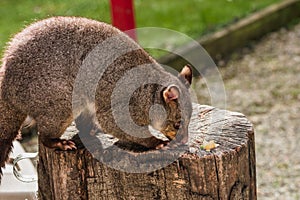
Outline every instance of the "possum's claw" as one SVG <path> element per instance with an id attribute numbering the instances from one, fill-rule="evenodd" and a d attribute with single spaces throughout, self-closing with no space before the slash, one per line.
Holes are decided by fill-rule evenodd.
<path id="1" fill-rule="evenodd" d="M 70 150 L 77 149 L 76 145 L 73 141 L 69 140 L 62 139 L 56 138 L 55 139 L 51 139 L 43 140 L 42 143 L 46 146 L 50 148 L 52 148 L 67 151 L 65 150 Z"/>
<path id="2" fill-rule="evenodd" d="M 172 143 L 169 141 L 165 141 L 159 144 L 154 148 L 157 150 L 163 150 L 174 149 L 178 148 L 178 147 L 186 144 L 186 142 L 182 142 L 182 141 L 176 143 Z"/>
<path id="3" fill-rule="evenodd" d="M 60 148 L 62 150 L 68 150 L 77 149 L 77 148 L 74 142 L 70 140 L 61 140 L 60 144 L 59 142 L 58 144 L 58 148 Z"/>
<path id="4" fill-rule="evenodd" d="M 155 148 L 156 150 L 163 149 L 163 150 L 167 148 L 167 147 L 170 142 L 168 141 L 163 141 L 162 143 L 158 144 Z"/>

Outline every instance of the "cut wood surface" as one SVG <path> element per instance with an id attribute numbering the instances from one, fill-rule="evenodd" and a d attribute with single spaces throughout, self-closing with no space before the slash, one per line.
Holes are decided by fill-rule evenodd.
<path id="1" fill-rule="evenodd" d="M 113 141 L 110 136 L 107 140 L 100 139 L 104 150 L 98 155 L 96 151 L 91 154 L 86 148 L 81 148 L 75 151 L 55 151 L 43 146 L 40 142 L 38 171 L 39 185 L 39 198 L 47 200 L 52 199 L 62 200 L 69 199 L 176 199 L 256 199 L 256 180 L 254 134 L 252 125 L 243 114 L 222 110 L 208 106 L 194 104 L 192 117 L 189 129 L 189 141 L 188 145 L 164 151 L 139 152 L 125 151 L 115 145 L 105 144 Z M 208 152 L 200 148 L 204 140 L 208 141 L 213 140 L 220 146 Z M 100 163 L 93 155 L 102 160 Z"/>

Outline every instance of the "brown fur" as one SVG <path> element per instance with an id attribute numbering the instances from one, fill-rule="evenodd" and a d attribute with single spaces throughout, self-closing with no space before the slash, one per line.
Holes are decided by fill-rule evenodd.
<path id="1" fill-rule="evenodd" d="M 160 123 L 160 131 L 172 140 L 178 131 L 174 124 L 182 123 L 182 132 L 187 132 L 191 109 L 191 103 L 186 85 L 176 77 L 168 73 L 139 46 L 123 33 L 107 24 L 83 18 L 67 17 L 54 17 L 34 23 L 15 36 L 9 44 L 4 54 L 2 70 L 5 71 L 1 86 L 0 113 L 0 167 L 3 167 L 11 148 L 12 142 L 26 116 L 30 116 L 36 121 L 41 140 L 46 146 L 63 148 L 58 145 L 48 144 L 51 140 L 56 141 L 70 124 L 82 111 L 87 110 L 87 104 L 82 106 L 74 116 L 72 110 L 72 95 L 75 79 L 84 59 L 98 44 L 113 36 L 118 36 L 115 41 L 118 45 L 113 46 L 113 48 L 122 49 L 134 48 L 134 50 L 126 53 L 114 60 L 104 73 L 96 88 L 95 102 L 97 122 L 103 132 L 108 133 L 116 137 L 121 141 L 127 141 L 139 144 L 149 148 L 154 148 L 162 142 L 147 132 L 141 137 L 137 137 L 124 133 L 115 122 L 112 112 L 111 103 L 111 96 L 118 80 L 124 76 L 129 70 L 144 64 L 151 64 L 151 72 L 146 76 L 155 77 L 158 81 L 163 80 L 165 85 L 174 85 L 180 93 L 179 98 L 165 99 L 162 94 L 168 87 L 157 84 L 150 84 L 142 86 L 132 94 L 129 105 L 131 116 L 135 123 L 141 126 L 148 126 L 162 119 L 157 115 L 153 119 L 149 119 L 149 111 L 153 103 L 163 105 L 167 113 L 167 122 Z M 190 74 L 187 80 L 191 81 L 191 72 L 185 68 L 181 77 L 186 77 L 186 74 Z M 120 91 L 120 103 L 126 91 Z M 103 59 L 100 64 L 104 65 L 108 63 Z M 69 147 L 64 149 L 73 148 L 73 144 L 68 143 Z M 83 85 L 91 81 L 87 78 Z M 183 98 L 183 101 L 178 101 Z"/>

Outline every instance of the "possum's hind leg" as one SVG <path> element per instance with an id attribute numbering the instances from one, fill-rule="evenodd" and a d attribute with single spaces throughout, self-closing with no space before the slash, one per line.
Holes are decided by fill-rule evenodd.
<path id="1" fill-rule="evenodd" d="M 69 140 L 62 139 L 58 138 L 54 138 L 40 137 L 42 143 L 46 146 L 50 148 L 58 149 L 63 150 L 68 150 L 77 149 L 75 143 L 73 141 Z"/>
<path id="2" fill-rule="evenodd" d="M 66 117 L 62 115 L 59 117 L 58 115 L 54 116 L 47 114 L 49 115 L 45 115 L 37 117 L 36 118 L 39 134 L 39 138 L 43 144 L 45 146 L 51 148 L 63 150 L 69 150 L 76 149 L 76 145 L 73 141 L 64 139 L 60 139 L 60 138 L 63 134 L 68 126 L 71 124 L 72 120 L 72 116 L 70 116 Z"/>

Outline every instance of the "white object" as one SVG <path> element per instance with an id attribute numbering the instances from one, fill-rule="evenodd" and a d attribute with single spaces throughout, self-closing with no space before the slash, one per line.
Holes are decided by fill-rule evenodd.
<path id="1" fill-rule="evenodd" d="M 20 181 L 14 176 L 13 171 L 13 165 L 7 164 L 6 165 L 5 169 L 2 169 L 3 173 L 2 182 L 0 186 L 0 200 L 34 200 L 38 198 L 36 197 L 38 188 L 37 182 L 26 183 Z M 36 170 L 32 163 L 29 159 L 28 159 L 18 162 L 22 174 L 30 176 L 36 176 L 37 174 Z M 25 153 L 24 149 L 23 148 L 19 142 L 15 141 L 13 144 L 14 146 L 12 154 L 9 156 L 14 158 L 21 154 Z"/>

